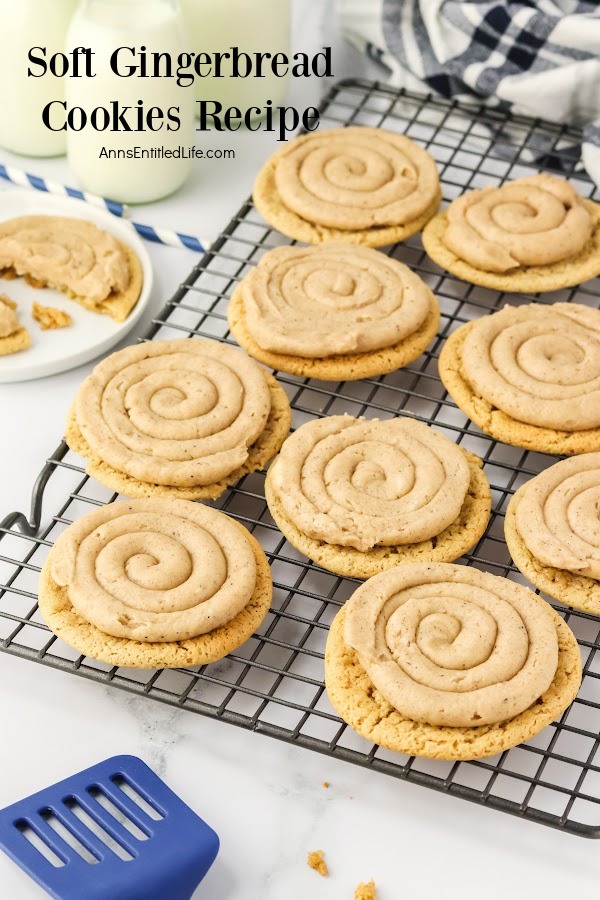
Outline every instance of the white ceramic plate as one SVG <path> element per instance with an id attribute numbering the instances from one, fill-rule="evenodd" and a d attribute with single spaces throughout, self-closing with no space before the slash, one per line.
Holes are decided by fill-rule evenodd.
<path id="1" fill-rule="evenodd" d="M 137 323 L 149 301 L 153 279 L 151 262 L 143 242 L 128 223 L 104 211 L 77 200 L 21 191 L 1 191 L 0 196 L 0 221 L 23 215 L 56 215 L 87 219 L 132 247 L 140 260 L 143 271 L 143 284 L 139 300 L 124 323 L 117 322 L 107 315 L 90 312 L 64 294 L 47 288 L 38 289 L 28 286 L 22 278 L 9 281 L 0 278 L 0 293 L 4 293 L 17 302 L 20 322 L 28 329 L 32 345 L 26 350 L 0 357 L 0 383 L 23 381 L 59 373 L 80 365 L 105 353 L 123 338 Z M 73 326 L 61 329 L 42 331 L 38 323 L 32 320 L 31 313 L 32 303 L 37 300 L 41 304 L 67 310 L 73 319 Z"/>

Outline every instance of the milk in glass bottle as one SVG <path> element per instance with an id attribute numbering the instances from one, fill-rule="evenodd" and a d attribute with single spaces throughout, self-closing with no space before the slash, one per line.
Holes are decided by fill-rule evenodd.
<path id="1" fill-rule="evenodd" d="M 67 143 L 69 164 L 85 190 L 126 203 L 148 202 L 171 194 L 181 186 L 189 174 L 192 160 L 182 155 L 194 142 L 194 104 L 193 89 L 179 86 L 175 77 L 139 77 L 142 56 L 151 61 L 154 53 L 170 55 L 176 71 L 178 54 L 189 50 L 179 0 L 83 0 L 73 19 L 66 41 L 69 51 L 78 46 L 89 47 L 94 51 L 94 78 L 69 78 L 66 91 L 68 108 L 83 107 L 89 113 L 96 107 L 112 109 L 113 101 L 117 101 L 120 109 L 130 107 L 126 120 L 135 125 L 137 108 L 163 110 L 165 122 L 160 130 L 96 130 L 88 123 L 79 130 L 69 129 Z M 111 54 L 119 48 L 125 48 L 119 51 L 117 62 L 118 74 L 110 67 Z M 168 116 L 168 110 L 178 107 L 179 128 Z M 131 70 L 134 75 L 122 77 Z"/>
<path id="2" fill-rule="evenodd" d="M 55 100 L 64 100 L 64 79 L 47 72 L 41 77 L 28 77 L 29 51 L 35 47 L 46 47 L 48 60 L 54 53 L 63 52 L 66 33 L 78 0 L 15 0 L 0 0 L 0 145 L 14 152 L 30 156 L 47 157 L 61 155 L 66 152 L 66 132 L 53 132 L 44 125 L 41 114 L 46 105 Z"/>
<path id="3" fill-rule="evenodd" d="M 291 37 L 291 0 L 183 0 L 184 13 L 189 26 L 194 51 L 207 53 L 226 52 L 234 45 L 247 54 L 264 53 L 289 53 Z M 196 80 L 196 99 L 220 102 L 224 109 L 233 106 L 243 109 L 253 106 L 263 110 L 267 100 L 272 100 L 274 107 L 282 103 L 288 88 L 289 77 L 276 77 L 269 69 L 263 77 L 230 77 L 231 63 L 224 60 L 223 77 L 208 77 Z"/>

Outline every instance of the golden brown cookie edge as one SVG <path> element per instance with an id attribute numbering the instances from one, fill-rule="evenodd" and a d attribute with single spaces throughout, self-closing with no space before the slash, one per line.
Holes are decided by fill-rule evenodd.
<path id="1" fill-rule="evenodd" d="M 28 349 L 31 344 L 31 339 L 29 333 L 25 327 L 21 326 L 17 331 L 10 335 L 0 338 L 0 356 L 8 355 Z"/>
<path id="2" fill-rule="evenodd" d="M 218 499 L 227 488 L 238 481 L 245 475 L 262 470 L 279 451 L 289 433 L 292 417 L 291 409 L 287 395 L 274 376 L 262 370 L 270 391 L 272 404 L 265 429 L 249 450 L 249 456 L 245 463 L 225 478 L 210 485 L 191 487 L 179 487 L 154 484 L 143 482 L 115 469 L 93 453 L 77 424 L 74 405 L 69 410 L 65 434 L 65 440 L 70 449 L 86 459 L 86 473 L 111 490 L 133 499 L 143 499 L 149 497 L 169 497 L 177 499 L 195 500 Z"/>
<path id="3" fill-rule="evenodd" d="M 427 223 L 423 231 L 422 239 L 425 250 L 432 261 L 463 280 L 476 285 L 504 292 L 527 293 L 547 292 L 575 286 L 600 275 L 600 204 L 587 200 L 583 200 L 593 217 L 595 225 L 591 239 L 578 256 L 547 266 L 521 268 L 511 273 L 491 273 L 478 269 L 456 256 L 443 242 L 443 236 L 447 227 L 447 210 L 440 212 Z"/>
<path id="4" fill-rule="evenodd" d="M 125 291 L 112 295 L 101 304 L 101 311 L 105 311 L 118 322 L 124 322 L 137 303 L 142 291 L 144 277 L 141 261 L 133 248 L 124 242 L 118 241 L 121 248 L 127 257 L 130 273 L 130 282 Z"/>
<path id="5" fill-rule="evenodd" d="M 51 550 L 41 570 L 39 586 L 39 608 L 46 623 L 52 632 L 70 646 L 84 655 L 115 666 L 144 669 L 171 668 L 206 664 L 220 660 L 248 640 L 263 621 L 270 608 L 272 597 L 272 578 L 267 558 L 256 538 L 241 525 L 235 522 L 250 542 L 257 564 L 257 581 L 253 595 L 247 606 L 227 624 L 207 634 L 186 641 L 153 643 L 115 637 L 104 633 L 75 612 L 69 600 L 67 588 L 55 584 L 50 571 L 52 554 Z"/>
<path id="6" fill-rule="evenodd" d="M 438 210 L 441 202 L 441 189 L 434 200 L 421 216 L 403 225 L 374 227 L 369 229 L 348 230 L 336 229 L 309 222 L 285 206 L 278 193 L 274 176 L 277 163 L 277 152 L 267 160 L 256 177 L 253 190 L 253 204 L 268 224 L 288 237 L 309 244 L 319 244 L 327 241 L 338 240 L 370 247 L 378 247 L 400 242 L 420 231 Z"/>
<path id="7" fill-rule="evenodd" d="M 440 321 L 440 309 L 435 297 L 431 292 L 430 310 L 424 322 L 414 334 L 391 346 L 377 351 L 311 359 L 264 350 L 256 342 L 247 329 L 241 288 L 239 284 L 229 301 L 227 313 L 229 328 L 237 343 L 255 359 L 273 369 L 300 376 L 333 381 L 351 381 L 390 373 L 411 363 L 423 353 L 437 333 Z"/>
<path id="8" fill-rule="evenodd" d="M 534 586 L 561 604 L 596 615 L 600 615 L 600 583 L 595 579 L 546 565 L 533 556 L 527 547 L 517 527 L 516 518 L 517 509 L 524 490 L 525 484 L 511 498 L 505 513 L 504 534 L 507 546 L 516 567 Z"/>
<path id="9" fill-rule="evenodd" d="M 549 606 L 556 626 L 559 645 L 559 662 L 554 681 L 538 701 L 518 716 L 499 725 L 465 728 L 427 725 L 403 718 L 379 693 L 360 664 L 356 653 L 345 645 L 343 638 L 345 608 L 340 610 L 331 624 L 325 652 L 325 683 L 330 702 L 340 717 L 359 735 L 385 748 L 408 755 L 446 760 L 471 760 L 493 756 L 530 739 L 554 721 L 575 699 L 581 682 L 582 670 L 580 651 L 574 635 L 561 617 Z M 532 595 L 537 602 L 546 604 L 540 597 Z"/>
<path id="10" fill-rule="evenodd" d="M 381 572 L 399 565 L 423 561 L 423 557 L 429 562 L 453 562 L 470 549 L 484 534 L 488 524 L 491 510 L 491 490 L 480 459 L 468 451 L 463 451 L 468 460 L 471 477 L 469 492 L 457 521 L 444 530 L 437 538 L 434 547 L 431 540 L 415 544 L 390 547 L 376 547 L 369 551 L 361 551 L 354 548 L 328 544 L 305 536 L 285 514 L 273 487 L 270 467 L 265 482 L 265 494 L 270 513 L 281 532 L 290 544 L 318 565 L 330 572 L 346 577 L 367 579 Z M 462 521 L 467 507 L 466 522 Z"/>
<path id="11" fill-rule="evenodd" d="M 563 432 L 519 422 L 496 408 L 475 393 L 461 371 L 461 348 L 469 332 L 476 324 L 477 320 L 458 327 L 446 340 L 440 354 L 438 364 L 439 377 L 454 403 L 485 433 L 498 441 L 527 450 L 559 455 L 577 454 L 600 450 L 600 428 L 576 432 Z"/>
<path id="12" fill-rule="evenodd" d="M 104 300 L 97 304 L 84 297 L 68 292 L 62 291 L 81 306 L 91 312 L 108 315 L 118 322 L 124 322 L 138 301 L 143 287 L 143 269 L 137 253 L 127 243 L 116 241 L 127 258 L 130 274 L 130 283 L 124 291 L 112 294 Z"/>

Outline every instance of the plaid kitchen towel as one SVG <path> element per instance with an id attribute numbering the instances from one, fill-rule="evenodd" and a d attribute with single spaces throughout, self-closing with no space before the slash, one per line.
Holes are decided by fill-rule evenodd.
<path id="1" fill-rule="evenodd" d="M 561 146 L 561 157 L 551 156 L 552 146 L 530 146 L 531 162 L 549 162 L 555 167 L 572 168 L 573 158 L 580 159 L 590 175 L 600 187 L 600 0 L 517 0 L 510 2 L 471 0 L 339 0 L 343 28 L 346 35 L 368 57 L 388 70 L 391 83 L 413 89 L 419 89 L 464 101 L 476 101 L 557 122 L 572 123 L 583 127 L 583 146 L 571 142 Z M 504 130 L 502 139 L 505 143 L 508 135 Z"/>

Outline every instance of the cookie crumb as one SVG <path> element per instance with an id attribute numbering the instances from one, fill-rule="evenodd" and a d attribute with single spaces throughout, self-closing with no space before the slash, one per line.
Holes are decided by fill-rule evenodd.
<path id="1" fill-rule="evenodd" d="M 354 895 L 354 900 L 376 900 L 376 887 L 374 881 L 370 881 L 369 883 L 361 883 L 356 887 Z"/>
<path id="2" fill-rule="evenodd" d="M 44 306 L 34 301 L 32 309 L 32 318 L 39 323 L 42 330 L 55 329 L 66 327 L 72 325 L 72 317 L 65 311 L 57 308 Z"/>
<path id="3" fill-rule="evenodd" d="M 0 304 L 4 305 L 13 310 L 17 310 L 17 303 L 11 299 L 4 293 L 0 293 Z"/>
<path id="4" fill-rule="evenodd" d="M 330 785 L 330 782 L 328 781 L 323 781 L 322 783 L 322 787 L 328 789 Z"/>
<path id="5" fill-rule="evenodd" d="M 319 874 L 324 877 L 328 875 L 329 871 L 326 863 L 324 859 L 324 852 L 321 850 L 317 850 L 308 853 L 307 862 L 308 866 L 315 870 Z"/>

